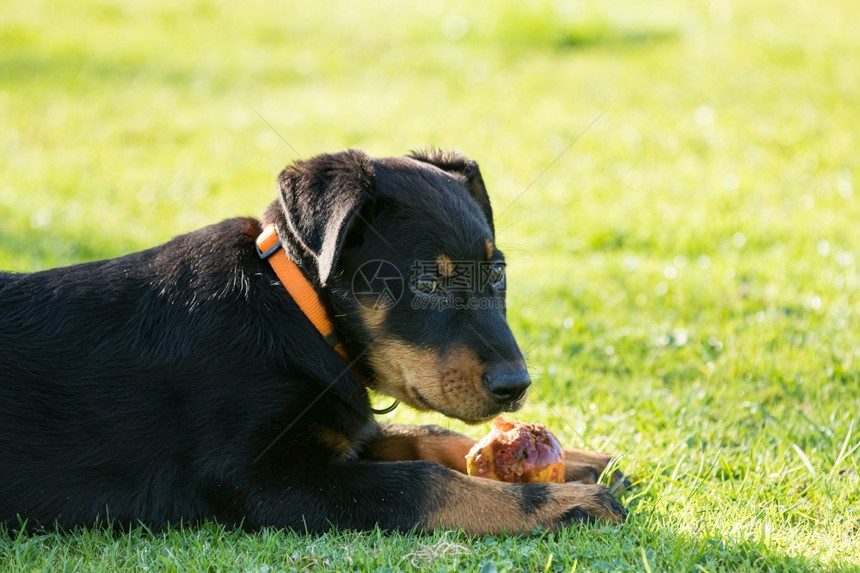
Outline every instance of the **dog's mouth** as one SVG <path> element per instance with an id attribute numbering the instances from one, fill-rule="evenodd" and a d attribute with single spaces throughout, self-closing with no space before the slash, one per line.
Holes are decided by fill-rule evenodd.
<path id="1" fill-rule="evenodd" d="M 420 411 L 433 411 L 469 423 L 478 423 L 488 420 L 502 412 L 514 412 L 522 406 L 527 392 L 509 384 L 486 386 L 484 380 L 487 368 L 472 350 L 463 347 L 440 354 L 432 349 L 417 347 L 394 339 L 382 339 L 368 350 L 368 365 L 372 375 L 374 389 Z"/>
<path id="2" fill-rule="evenodd" d="M 505 404 L 495 404 L 485 403 L 480 412 L 475 412 L 473 407 L 469 408 L 470 412 L 462 412 L 450 407 L 436 405 L 416 388 L 406 385 L 405 389 L 411 400 L 403 400 L 409 405 L 421 411 L 434 411 L 469 424 L 477 424 L 489 421 L 502 412 L 515 412 L 523 406 L 526 400 L 525 394 L 515 400 Z"/>
<path id="3" fill-rule="evenodd" d="M 428 410 L 437 411 L 439 410 L 433 405 L 416 389 L 412 387 L 407 387 L 409 392 L 415 399 L 419 404 Z"/>
<path id="4" fill-rule="evenodd" d="M 515 412 L 521 409 L 524 405 L 527 399 L 529 393 L 527 389 L 521 396 L 507 404 L 502 405 L 499 412 Z"/>

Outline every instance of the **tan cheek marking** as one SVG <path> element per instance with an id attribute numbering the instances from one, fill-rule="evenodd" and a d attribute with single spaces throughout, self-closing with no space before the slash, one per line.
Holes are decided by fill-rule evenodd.
<path id="1" fill-rule="evenodd" d="M 478 357 L 474 350 L 466 347 L 459 347 L 451 350 L 444 355 L 441 360 L 443 371 L 443 376 L 448 375 L 454 376 L 460 380 L 465 394 L 464 398 L 468 399 L 470 396 L 473 400 L 479 395 L 484 395 L 482 380 L 484 369 L 481 365 Z"/>
<path id="2" fill-rule="evenodd" d="M 428 411 L 427 406 L 418 401 L 409 390 L 410 383 L 416 385 L 423 396 L 430 400 L 434 388 L 438 387 L 439 369 L 438 357 L 434 351 L 415 347 L 400 341 L 389 339 L 381 339 L 368 350 L 369 360 L 376 378 L 375 389 L 390 396 L 394 397 L 418 410 Z"/>
<path id="3" fill-rule="evenodd" d="M 393 397 L 418 410 L 425 411 L 431 409 L 460 419 L 476 421 L 490 417 L 497 412 L 497 405 L 484 390 L 482 380 L 484 369 L 474 351 L 464 347 L 456 348 L 441 357 L 432 349 L 419 348 L 394 339 L 381 339 L 368 350 L 369 361 L 376 379 L 375 390 Z"/>
<path id="4" fill-rule="evenodd" d="M 454 270 L 454 265 L 452 259 L 448 256 L 443 254 L 439 254 L 436 259 L 437 269 L 438 267 L 439 272 L 443 277 L 448 278 L 453 274 Z"/>
<path id="5" fill-rule="evenodd" d="M 489 396 L 483 386 L 483 377 L 485 369 L 475 351 L 467 347 L 458 347 L 451 350 L 441 357 L 441 378 L 439 392 L 435 402 L 447 412 L 456 412 L 459 417 L 475 420 L 488 417 L 495 413 L 497 405 Z"/>
<path id="6" fill-rule="evenodd" d="M 486 237 L 485 242 L 486 256 L 487 260 L 491 260 L 493 257 L 495 251 L 495 247 L 493 241 Z"/>
<path id="7" fill-rule="evenodd" d="M 384 308 L 369 308 L 359 304 L 359 312 L 363 323 L 372 336 L 379 336 L 381 333 L 388 314 L 388 310 Z"/>

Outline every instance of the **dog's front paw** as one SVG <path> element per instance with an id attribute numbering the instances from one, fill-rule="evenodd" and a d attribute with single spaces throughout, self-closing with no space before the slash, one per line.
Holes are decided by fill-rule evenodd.
<path id="1" fill-rule="evenodd" d="M 553 530 L 563 529 L 573 523 L 592 522 L 616 524 L 625 521 L 627 512 L 605 485 L 576 483 L 508 483 L 451 472 L 442 475 L 434 484 L 427 500 L 437 500 L 422 522 L 422 526 L 431 529 L 439 527 L 463 530 L 471 534 L 527 533 L 536 529 Z"/>
<path id="2" fill-rule="evenodd" d="M 601 484 L 588 485 L 580 484 L 562 484 L 557 498 L 558 504 L 562 510 L 553 529 L 563 528 L 575 523 L 590 523 L 599 522 L 620 524 L 626 520 L 627 511 L 624 507 L 612 494 L 609 488 Z"/>

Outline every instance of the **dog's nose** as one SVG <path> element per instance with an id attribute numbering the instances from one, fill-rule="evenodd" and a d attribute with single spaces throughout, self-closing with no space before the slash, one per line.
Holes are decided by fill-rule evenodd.
<path id="1" fill-rule="evenodd" d="M 530 377 L 525 367 L 520 365 L 514 366 L 505 365 L 505 366 L 490 368 L 483 376 L 483 380 L 484 386 L 492 398 L 498 403 L 510 403 L 519 400 L 525 393 L 531 383 Z"/>

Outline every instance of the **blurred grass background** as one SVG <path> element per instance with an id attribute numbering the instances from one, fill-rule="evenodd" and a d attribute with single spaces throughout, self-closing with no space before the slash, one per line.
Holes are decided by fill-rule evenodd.
<path id="1" fill-rule="evenodd" d="M 479 161 L 496 209 L 499 240 L 509 259 L 509 316 L 536 379 L 531 401 L 519 417 L 546 422 L 569 445 L 623 453 L 622 468 L 640 481 L 624 498 L 634 513 L 623 529 L 590 528 L 528 538 L 469 539 L 456 533 L 415 536 L 343 533 L 311 540 L 281 532 L 249 537 L 212 527 L 114 537 L 91 533 L 0 540 L 0 567 L 18 568 L 315 569 L 463 569 L 638 570 L 860 569 L 860 525 L 857 420 L 860 409 L 858 143 L 860 132 L 860 38 L 853 29 L 859 14 L 853 0 L 715 1 L 429 2 L 79 2 L 3 2 L 0 25 L 0 269 L 26 271 L 124 254 L 226 217 L 259 214 L 274 196 L 276 173 L 297 157 L 359 145 L 375 155 L 399 155 L 425 144 L 456 148 Z M 442 418 L 399 410 L 389 419 L 463 427 Z"/>

